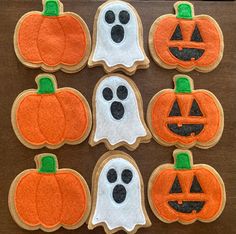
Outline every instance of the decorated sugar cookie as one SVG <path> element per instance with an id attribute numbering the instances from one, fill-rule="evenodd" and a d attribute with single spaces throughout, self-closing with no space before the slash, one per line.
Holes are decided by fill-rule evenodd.
<path id="1" fill-rule="evenodd" d="M 151 225 L 151 223 L 146 212 L 144 201 L 144 187 L 142 177 L 138 168 L 134 160 L 127 154 L 120 151 L 111 151 L 106 153 L 100 158 L 95 167 L 92 180 L 92 208 L 88 224 L 88 229 L 93 229 L 98 226 L 103 226 L 106 233 L 114 233 L 120 230 L 124 230 L 127 233 L 134 233 L 141 227 L 147 227 Z"/>
<path id="2" fill-rule="evenodd" d="M 91 113 L 89 105 L 83 95 L 75 89 L 67 87 L 58 89 L 56 79 L 53 75 L 47 74 L 40 74 L 35 79 L 39 89 L 32 89 L 26 90 L 19 94 L 14 103 L 12 109 L 12 113 L 11 115 L 13 128 L 19 140 L 27 147 L 35 149 L 44 147 L 53 148 L 57 148 L 66 143 L 69 144 L 78 144 L 84 141 L 87 137 L 91 129 Z"/>
<path id="3" fill-rule="evenodd" d="M 224 183 L 222 179 L 216 170 L 210 166 L 205 164 L 193 164 L 192 153 L 187 150 L 175 150 L 173 154 L 174 160 L 174 164 L 164 164 L 156 168 L 149 179 L 148 190 L 148 197 L 149 203 L 154 214 L 162 221 L 167 223 L 178 222 L 185 224 L 190 224 L 198 220 L 202 222 L 212 222 L 220 216 L 224 208 L 226 200 L 226 195 Z"/>
<path id="4" fill-rule="evenodd" d="M 175 13 L 177 14 L 169 14 L 159 17 L 153 24 L 150 30 L 149 37 L 149 46 L 151 54 L 155 62 L 159 64 L 162 67 L 168 69 L 176 69 L 182 72 L 187 72 L 195 69 L 201 72 L 209 72 L 216 68 L 222 59 L 224 46 L 222 31 L 216 21 L 211 17 L 207 15 L 195 15 L 193 6 L 190 2 L 181 1 L 174 3 Z"/>
<path id="5" fill-rule="evenodd" d="M 28 169 L 19 174 L 14 180 L 11 185 L 9 193 L 9 208 L 12 216 L 16 223 L 21 227 L 28 230 L 34 230 L 41 229 L 47 232 L 52 232 L 62 227 L 66 229 L 75 229 L 83 225 L 89 215 L 91 204 L 90 192 L 86 182 L 82 176 L 77 172 L 71 169 L 59 169 L 56 156 L 52 154 L 41 154 L 35 156 L 36 169 Z"/>
<path id="6" fill-rule="evenodd" d="M 63 12 L 63 4 L 58 0 L 42 0 L 43 6 L 43 12 L 35 11 L 29 12 L 22 16 L 16 25 L 14 37 L 14 44 L 16 55 L 23 64 L 31 68 L 36 68 L 40 67 L 47 72 L 53 72 L 60 69 L 69 73 L 80 71 L 86 64 L 91 50 L 91 40 L 89 31 L 87 25 L 79 15 L 71 12 Z"/>
<path id="7" fill-rule="evenodd" d="M 220 103 L 213 93 L 205 89 L 194 90 L 193 81 L 189 76 L 183 75 L 177 75 L 173 78 L 175 86 L 175 89 L 165 89 L 160 91 L 153 97 L 148 106 L 147 117 L 148 124 L 155 140 L 159 143 L 165 146 L 170 146 L 174 145 L 183 148 L 189 148 L 195 146 L 202 148 L 209 148 L 215 145 L 219 141 L 223 131 L 224 123 L 224 115 L 222 107 Z"/>
<path id="8" fill-rule="evenodd" d="M 150 142 L 151 135 L 145 123 L 143 115 L 143 107 L 141 95 L 135 83 L 129 78 L 119 74 L 111 74 L 105 76 L 99 80 L 94 90 L 93 97 L 93 129 L 90 138 L 89 143 L 93 146 L 102 142 L 103 142 L 110 151 L 120 146 L 124 146 L 131 150 L 136 149 L 141 142 Z"/>
<path id="9" fill-rule="evenodd" d="M 127 2 L 116 0 L 110 0 L 101 5 L 98 9 L 95 17 L 93 39 L 93 45 L 92 52 L 89 59 L 88 64 L 90 67 L 97 66 L 103 66 L 106 72 L 113 72 L 119 70 L 121 70 L 130 75 L 135 73 L 136 69 L 149 67 L 149 60 L 146 55 L 143 46 L 143 29 L 141 20 L 136 10 Z"/>

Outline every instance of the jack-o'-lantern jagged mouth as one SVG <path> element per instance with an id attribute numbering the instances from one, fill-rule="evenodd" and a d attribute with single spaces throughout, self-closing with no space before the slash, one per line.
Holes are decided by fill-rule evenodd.
<path id="1" fill-rule="evenodd" d="M 199 135 L 204 128 L 204 124 L 183 124 L 180 126 L 177 125 L 179 124 L 167 124 L 168 129 L 172 132 L 178 135 L 182 136 Z"/>
<path id="2" fill-rule="evenodd" d="M 205 201 L 183 201 L 180 203 L 177 201 L 168 201 L 169 206 L 178 212 L 183 213 L 190 213 L 194 212 L 199 213 L 201 211 L 205 204 Z"/>
<path id="3" fill-rule="evenodd" d="M 169 47 L 169 50 L 173 56 L 182 61 L 194 61 L 199 59 L 200 58 L 201 58 L 205 51 L 204 49 L 192 48 L 181 48 L 181 49 L 178 47 Z"/>

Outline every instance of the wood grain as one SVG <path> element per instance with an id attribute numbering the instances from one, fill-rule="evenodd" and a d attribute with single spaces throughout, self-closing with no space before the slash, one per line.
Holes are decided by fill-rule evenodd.
<path id="1" fill-rule="evenodd" d="M 13 37 L 14 29 L 18 19 L 25 13 L 31 10 L 41 10 L 41 1 L 23 0 L 0 0 L 1 9 L 0 20 L 0 78 L 1 82 L 0 89 L 0 182 L 0 234 L 23 234 L 30 233 L 16 226 L 10 215 L 7 202 L 9 188 L 12 180 L 23 170 L 35 167 L 33 159 L 36 154 L 47 152 L 51 152 L 57 155 L 61 169 L 66 167 L 78 170 L 87 181 L 90 188 L 92 172 L 96 162 L 101 155 L 107 151 L 103 144 L 92 148 L 88 144 L 88 139 L 80 145 L 74 146 L 66 145 L 56 150 L 43 149 L 39 150 L 31 150 L 22 145 L 13 132 L 10 119 L 11 107 L 15 98 L 23 90 L 36 87 L 34 80 L 36 76 L 42 72 L 39 68 L 34 70 L 25 67 L 18 61 L 13 49 Z M 165 224 L 156 219 L 152 213 L 146 200 L 147 211 L 153 224 L 151 228 L 138 230 L 138 233 L 154 234 L 159 233 L 167 234 L 172 233 L 178 234 L 235 233 L 236 226 L 235 222 L 236 210 L 236 145 L 235 141 L 236 115 L 235 101 L 236 97 L 236 30 L 236 19 L 235 15 L 236 9 L 236 2 L 199 2 L 194 2 L 196 14 L 209 14 L 217 20 L 224 34 L 225 50 L 222 62 L 215 71 L 205 74 L 193 72 L 188 73 L 194 80 L 196 88 L 202 88 L 207 89 L 214 93 L 220 101 L 224 109 L 225 117 L 225 127 L 222 139 L 215 147 L 205 150 L 195 148 L 192 150 L 195 163 L 205 163 L 210 165 L 218 171 L 225 182 L 227 197 L 226 207 L 219 219 L 212 223 L 208 224 L 197 222 L 191 225 L 185 226 L 176 223 L 172 224 Z M 133 78 L 143 97 L 145 112 L 147 109 L 147 105 L 152 96 L 161 89 L 173 87 L 172 78 L 178 72 L 174 70 L 166 70 L 159 67 L 151 60 L 151 65 L 148 70 L 138 71 Z M 172 162 L 172 152 L 175 147 L 162 147 L 153 140 L 148 144 L 141 144 L 139 148 L 131 153 L 123 148 L 119 148 L 131 155 L 136 161 L 143 176 L 146 191 L 148 179 L 154 169 L 160 164 Z M 91 105 L 93 89 L 96 83 L 104 74 L 103 68 L 96 68 L 90 69 L 86 68 L 77 74 L 66 74 L 62 72 L 55 72 L 59 87 L 68 86 L 75 88 L 82 92 Z M 149 29 L 156 17 L 173 11 L 173 1 L 131 1 L 132 5 L 137 9 L 143 22 L 144 28 L 145 49 L 150 59 L 147 47 L 147 40 Z M 82 16 L 92 31 L 93 19 L 96 9 L 103 1 L 84 1 L 66 0 L 64 3 L 65 11 L 74 11 Z M 101 234 L 105 232 L 100 227 L 91 232 L 84 224 L 83 227 L 70 233 L 92 233 Z M 69 233 L 62 228 L 55 233 Z M 35 231 L 36 234 L 44 232 Z"/>

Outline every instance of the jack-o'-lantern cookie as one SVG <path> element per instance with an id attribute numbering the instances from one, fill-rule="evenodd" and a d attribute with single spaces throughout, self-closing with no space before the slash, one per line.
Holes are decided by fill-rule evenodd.
<path id="1" fill-rule="evenodd" d="M 189 76 L 183 75 L 177 75 L 173 78 L 175 86 L 175 89 L 165 89 L 160 91 L 153 97 L 148 106 L 147 117 L 148 124 L 155 140 L 159 143 L 165 146 L 170 146 L 174 145 L 181 148 L 190 148 L 194 146 L 201 148 L 209 148 L 214 146 L 220 139 L 223 131 L 224 123 L 224 115 L 222 107 L 220 103 L 213 93 L 207 90 L 202 89 L 194 90 L 193 81 Z"/>
<path id="2" fill-rule="evenodd" d="M 14 180 L 11 185 L 9 193 L 9 207 L 12 217 L 19 226 L 27 230 L 34 230 L 41 229 L 47 232 L 52 232 L 62 227 L 66 229 L 75 229 L 84 224 L 90 212 L 91 204 L 90 192 L 86 182 L 82 176 L 77 172 L 71 169 L 66 168 L 62 169 L 58 169 L 58 164 L 56 156 L 52 154 L 41 154 L 35 156 L 36 169 L 28 169 L 19 174 Z"/>
<path id="3" fill-rule="evenodd" d="M 144 197 L 144 187 L 141 174 L 134 160 L 127 154 L 120 151 L 111 151 L 106 153 L 100 158 L 95 167 L 92 180 L 92 208 L 88 224 L 88 229 L 93 229 L 98 226 L 103 226 L 106 233 L 114 233 L 120 230 L 124 230 L 125 232 L 134 234 L 141 227 L 147 227 L 151 225 L 150 221 L 145 208 Z"/>
<path id="4" fill-rule="evenodd" d="M 46 147 L 55 149 L 65 144 L 78 144 L 84 141 L 90 132 L 92 123 L 91 111 L 88 103 L 84 96 L 78 91 L 72 88 L 66 87 L 58 89 L 55 76 L 48 74 L 41 74 L 37 76 L 35 80 L 38 86 L 38 89 L 32 89 L 26 90 L 19 94 L 13 104 L 11 117 L 13 128 L 19 140 L 26 146 L 30 148 L 35 149 Z"/>
<path id="5" fill-rule="evenodd" d="M 195 69 L 201 72 L 209 72 L 216 68 L 222 59 L 224 47 L 223 34 L 217 22 L 211 17 L 207 15 L 195 15 L 193 5 L 189 2 L 182 1 L 174 3 L 176 14 L 169 14 L 159 17 L 153 24 L 150 30 L 149 37 L 149 48 L 154 61 L 162 67 L 168 69 L 176 69 L 182 72 L 187 72 Z"/>
<path id="6" fill-rule="evenodd" d="M 226 200 L 226 195 L 224 183 L 222 179 L 216 170 L 210 166 L 205 164 L 193 164 L 192 153 L 187 150 L 180 150 L 176 149 L 173 154 L 174 160 L 174 164 L 164 164 L 156 168 L 149 179 L 148 190 L 148 197 L 149 203 L 154 214 L 162 221 L 167 223 L 178 222 L 185 224 L 190 224 L 198 220 L 202 222 L 211 222 L 217 219 L 221 214 L 225 206 Z"/>
<path id="7" fill-rule="evenodd" d="M 32 68 L 36 68 L 40 67 L 47 72 L 53 72 L 60 69 L 69 73 L 80 71 L 86 64 L 91 50 L 91 42 L 90 33 L 86 24 L 80 16 L 71 12 L 63 12 L 63 4 L 58 0 L 42 0 L 43 6 L 43 12 L 35 11 L 29 12 L 22 16 L 16 25 L 14 37 L 14 44 L 16 55 L 21 62 L 28 67 Z"/>
<path id="8" fill-rule="evenodd" d="M 141 94 L 133 81 L 129 78 L 119 74 L 114 73 L 105 76 L 101 78 L 95 87 L 93 95 L 93 127 L 89 142 L 91 146 L 93 146 L 103 142 L 110 151 L 120 146 L 124 146 L 130 150 L 136 149 L 141 142 L 146 143 L 150 141 L 151 135 L 144 120 L 143 113 L 143 106 Z"/>
<path id="9" fill-rule="evenodd" d="M 121 70 L 129 75 L 134 74 L 137 69 L 144 69 L 149 67 L 149 60 L 146 55 L 143 46 L 143 29 L 141 20 L 136 10 L 127 2 L 116 0 L 111 0 L 106 2 L 98 8 L 95 18 L 93 34 L 93 45 L 92 52 L 89 59 L 88 64 L 90 67 L 97 66 L 103 66 L 107 73 Z"/>

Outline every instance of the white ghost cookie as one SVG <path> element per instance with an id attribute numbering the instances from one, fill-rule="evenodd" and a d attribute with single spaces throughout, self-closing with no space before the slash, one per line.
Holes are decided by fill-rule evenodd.
<path id="1" fill-rule="evenodd" d="M 149 60 L 146 55 L 143 46 L 143 33 L 142 22 L 136 10 L 127 2 L 116 0 L 110 0 L 101 5 L 98 9 L 95 17 L 93 35 L 93 48 L 88 63 L 89 67 L 98 66 L 103 65 L 105 71 L 109 73 L 114 71 L 121 70 L 130 75 L 134 74 L 137 68 L 145 69 L 149 67 Z"/>
<path id="2" fill-rule="evenodd" d="M 95 167 L 92 180 L 92 209 L 88 223 L 88 228 L 92 229 L 98 226 L 103 226 L 106 233 L 113 233 L 119 230 L 123 230 L 128 233 L 134 233 L 141 227 L 147 227 L 151 225 L 150 221 L 145 208 L 144 199 L 144 189 L 142 177 L 138 168 L 134 160 L 127 154 L 120 151 L 111 151 L 106 153 L 100 158 Z"/>
<path id="3" fill-rule="evenodd" d="M 130 150 L 133 150 L 137 148 L 141 142 L 147 143 L 152 138 L 144 120 L 143 113 L 143 106 L 141 94 L 133 81 L 129 78 L 119 74 L 113 74 L 107 75 L 100 79 L 95 87 L 93 95 L 93 127 L 89 142 L 91 146 L 98 144 L 103 142 L 110 151 L 120 146 L 124 146 Z"/>

